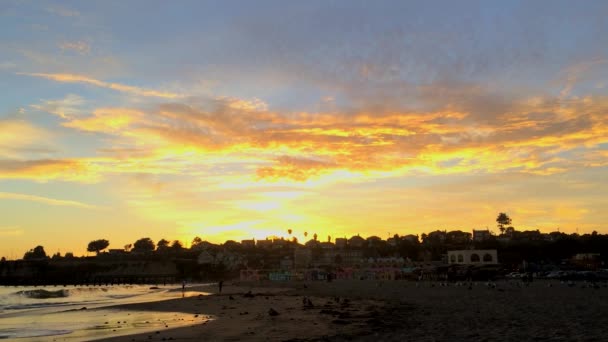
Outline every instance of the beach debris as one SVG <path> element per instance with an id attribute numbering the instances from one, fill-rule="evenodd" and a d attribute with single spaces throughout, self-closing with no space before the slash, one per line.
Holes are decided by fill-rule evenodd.
<path id="1" fill-rule="evenodd" d="M 199 314 L 195 314 L 194 316 L 195 318 L 199 317 Z"/>
<path id="2" fill-rule="evenodd" d="M 252 298 L 256 297 L 252 294 L 251 290 L 249 291 L 243 295 L 246 298 Z"/>
<path id="3" fill-rule="evenodd" d="M 87 307 L 83 307 L 79 310 L 87 310 Z"/>
<path id="4" fill-rule="evenodd" d="M 309 297 L 304 297 L 302 303 L 303 301 L 303 306 L 306 308 L 311 308 L 315 306 L 313 304 Z"/>
<path id="5" fill-rule="evenodd" d="M 272 308 L 271 307 L 268 311 L 268 314 L 271 316 L 278 316 L 279 314 L 279 312 L 278 312 Z"/>
<path id="6" fill-rule="evenodd" d="M 235 299 L 231 294 L 229 297 L 229 300 L 234 300 Z"/>

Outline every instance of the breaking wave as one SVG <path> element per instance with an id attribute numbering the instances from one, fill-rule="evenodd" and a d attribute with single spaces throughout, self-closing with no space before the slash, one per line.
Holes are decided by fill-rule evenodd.
<path id="1" fill-rule="evenodd" d="M 41 289 L 36 289 L 34 290 L 26 290 L 17 292 L 16 294 L 29 298 L 36 299 L 62 298 L 68 297 L 70 295 L 69 290 L 60 290 L 52 291 Z"/>

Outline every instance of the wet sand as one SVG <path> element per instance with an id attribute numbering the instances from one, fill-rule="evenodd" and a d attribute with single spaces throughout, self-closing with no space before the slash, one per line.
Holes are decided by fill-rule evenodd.
<path id="1" fill-rule="evenodd" d="M 608 289 L 603 285 L 595 289 L 580 283 L 573 287 L 557 282 L 538 281 L 527 287 L 522 287 L 513 282 L 498 282 L 496 289 L 479 282 L 470 289 L 466 286 L 441 286 L 437 283 L 420 283 L 397 281 L 336 281 L 330 282 L 238 284 L 225 286 L 223 294 L 170 300 L 161 302 L 124 305 L 119 310 L 160 311 L 183 312 L 202 322 L 186 327 L 176 328 L 168 327 L 149 333 L 104 339 L 104 341 L 291 341 L 336 341 L 351 340 L 374 341 L 494 341 L 539 340 L 562 341 L 603 341 L 608 334 Z M 302 302 L 303 297 L 310 297 L 313 307 L 305 307 Z M 280 314 L 272 317 L 268 312 L 271 307 Z M 254 295 L 252 299 L 243 295 L 249 291 Z M 213 293 L 214 288 L 200 288 Z M 348 298 L 348 303 L 344 305 L 344 298 Z"/>

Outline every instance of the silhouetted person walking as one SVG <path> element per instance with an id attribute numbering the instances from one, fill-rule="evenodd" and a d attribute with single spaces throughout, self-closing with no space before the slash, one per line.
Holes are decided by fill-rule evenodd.
<path id="1" fill-rule="evenodd" d="M 223 280 L 220 280 L 218 284 L 219 289 L 219 293 L 223 292 L 222 291 L 223 284 Z"/>

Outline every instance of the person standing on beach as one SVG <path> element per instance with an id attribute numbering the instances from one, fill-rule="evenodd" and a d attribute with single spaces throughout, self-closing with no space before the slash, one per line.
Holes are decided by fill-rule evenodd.
<path id="1" fill-rule="evenodd" d="M 184 279 L 182 282 L 182 297 L 186 296 L 185 295 L 185 290 L 186 282 Z"/>
<path id="2" fill-rule="evenodd" d="M 223 280 L 220 280 L 218 284 L 219 289 L 219 293 L 221 294 L 223 285 Z"/>

